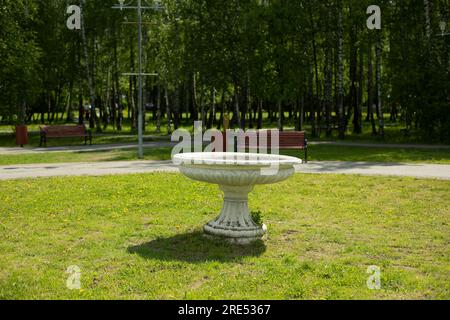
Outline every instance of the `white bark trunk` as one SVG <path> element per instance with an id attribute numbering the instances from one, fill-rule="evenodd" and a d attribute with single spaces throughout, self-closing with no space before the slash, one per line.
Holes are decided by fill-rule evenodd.
<path id="1" fill-rule="evenodd" d="M 380 29 L 378 36 L 376 48 L 376 79 L 377 101 L 377 111 L 379 119 L 380 132 L 381 136 L 384 136 L 384 117 L 382 101 L 382 88 L 381 81 L 382 53 L 382 32 Z"/>
<path id="2" fill-rule="evenodd" d="M 338 11 L 339 9 L 338 16 L 338 72 L 337 77 L 338 101 L 339 123 L 339 137 L 343 139 L 345 134 L 344 121 L 344 104 L 343 106 L 344 92 L 343 83 L 344 67 L 343 36 L 343 12 L 342 1 L 340 1 Z"/>
<path id="3" fill-rule="evenodd" d="M 424 0 L 425 18 L 425 22 L 426 36 L 429 41 L 431 38 L 431 21 L 430 17 L 431 5 L 430 0 Z"/>
<path id="4" fill-rule="evenodd" d="M 87 45 L 87 41 L 86 37 L 85 26 L 83 11 L 84 3 L 85 5 L 85 0 L 81 0 L 80 2 L 81 16 L 81 32 L 83 45 L 83 49 L 85 58 L 86 70 L 86 75 L 88 79 L 88 85 L 90 94 L 91 102 L 91 117 L 92 117 L 96 118 L 95 99 L 95 91 L 92 77 L 90 69 L 90 63 Z"/>

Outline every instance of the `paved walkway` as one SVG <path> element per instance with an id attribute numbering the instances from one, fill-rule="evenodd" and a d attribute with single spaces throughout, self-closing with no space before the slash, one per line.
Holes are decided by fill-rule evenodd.
<path id="1" fill-rule="evenodd" d="M 121 149 L 132 149 L 137 148 L 137 143 L 123 143 L 121 144 L 104 144 L 88 146 L 81 145 L 77 146 L 66 146 L 42 148 L 36 147 L 28 147 L 24 148 L 14 147 L 0 147 L 0 155 L 8 155 L 27 154 L 40 153 L 63 152 L 82 152 L 105 151 Z M 332 145 L 339 146 L 377 148 L 413 149 L 445 149 L 450 151 L 450 146 L 446 145 L 425 145 L 403 144 L 391 144 L 369 143 L 347 142 L 343 142 L 311 141 L 309 145 Z M 151 142 L 146 142 L 144 145 L 145 148 L 162 148 L 176 145 L 165 139 L 160 139 L 162 140 Z"/>
<path id="2" fill-rule="evenodd" d="M 78 163 L 44 164 L 22 165 L 0 166 L 0 180 L 62 176 L 97 176 L 121 174 L 133 174 L 155 172 L 178 172 L 178 169 L 172 165 L 171 161 L 133 161 L 129 162 L 112 162 Z M 377 176 L 399 176 L 450 180 L 450 165 L 416 164 L 380 163 L 354 162 L 330 162 L 312 162 L 298 166 L 296 170 L 300 173 L 325 174 L 355 174 Z"/>
<path id="3" fill-rule="evenodd" d="M 313 141 L 308 144 L 315 145 L 332 145 L 339 146 L 356 147 L 379 148 L 385 148 L 406 149 L 445 149 L 450 151 L 450 145 L 437 145 L 415 144 L 400 144 L 380 143 L 376 143 L 354 142 L 330 141 Z"/>

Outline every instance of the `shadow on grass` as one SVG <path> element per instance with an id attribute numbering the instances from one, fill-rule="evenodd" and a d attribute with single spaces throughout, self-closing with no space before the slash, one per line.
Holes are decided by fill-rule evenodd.
<path id="1" fill-rule="evenodd" d="M 266 247 L 263 241 L 259 241 L 247 246 L 241 246 L 228 243 L 224 240 L 216 239 L 212 239 L 205 237 L 203 232 L 196 232 L 181 234 L 167 238 L 159 238 L 155 240 L 135 246 L 128 247 L 128 252 L 132 254 L 136 254 L 146 259 L 152 259 L 168 261 L 181 261 L 193 263 L 199 263 L 211 261 L 228 262 L 238 261 L 246 257 L 257 257 L 261 255 L 266 251 Z"/>

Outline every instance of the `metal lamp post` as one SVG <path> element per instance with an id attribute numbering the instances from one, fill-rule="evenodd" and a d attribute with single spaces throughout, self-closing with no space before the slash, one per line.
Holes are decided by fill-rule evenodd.
<path id="1" fill-rule="evenodd" d="M 130 9 L 137 10 L 138 22 L 138 74 L 137 72 L 138 80 L 138 91 L 139 89 L 138 98 L 138 158 L 142 160 L 144 156 L 143 145 L 143 86 L 142 77 L 145 75 L 154 75 L 152 74 L 143 74 L 142 71 L 142 10 L 151 10 L 160 11 L 164 9 L 164 8 L 159 1 L 157 1 L 151 5 L 142 6 L 142 0 L 137 0 L 137 6 L 130 5 L 134 2 L 132 1 L 125 5 L 125 0 L 119 0 L 119 4 L 113 7 L 113 9 Z M 131 75 L 136 75 L 134 74 L 128 74 Z M 148 0 L 143 0 L 146 2 Z"/>

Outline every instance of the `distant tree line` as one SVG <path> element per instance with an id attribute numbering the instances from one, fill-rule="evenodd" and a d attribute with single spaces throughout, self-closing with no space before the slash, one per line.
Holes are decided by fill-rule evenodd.
<path id="1" fill-rule="evenodd" d="M 144 11 L 144 72 L 159 74 L 145 77 L 145 109 L 151 113 L 159 131 L 164 122 L 170 131 L 177 128 L 185 121 L 203 120 L 205 127 L 221 127 L 224 114 L 231 114 L 231 125 L 236 128 L 263 128 L 264 115 L 281 130 L 291 126 L 301 131 L 307 124 L 312 136 L 330 136 L 335 129 L 343 139 L 349 130 L 357 134 L 362 132 L 363 121 L 370 122 L 373 135 L 384 136 L 384 113 L 391 113 L 390 120 L 404 123 L 406 133 L 412 130 L 420 132 L 425 139 L 446 142 L 450 142 L 450 62 L 449 37 L 438 37 L 440 20 L 448 19 L 450 5 L 448 0 L 356 0 L 164 0 L 164 12 Z M 2 0 L 0 7 L 0 120 L 6 123 L 38 121 L 45 123 L 64 121 L 81 123 L 86 120 L 86 104 L 98 110 L 89 114 L 90 125 L 100 131 L 111 126 L 121 131 L 124 113 L 134 130 L 137 123 L 137 78 L 122 73 L 137 71 L 137 39 L 136 12 L 110 9 L 118 1 L 110 0 Z M 74 4 L 82 7 L 82 30 L 69 30 L 66 26 L 66 7 Z M 369 30 L 366 25 L 368 5 L 378 4 L 382 11 L 382 30 Z"/>

